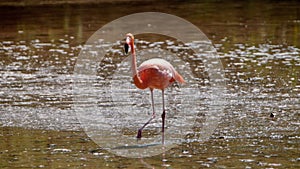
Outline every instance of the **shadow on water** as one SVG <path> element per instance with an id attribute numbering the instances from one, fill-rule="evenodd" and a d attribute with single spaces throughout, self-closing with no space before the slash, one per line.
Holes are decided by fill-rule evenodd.
<path id="1" fill-rule="evenodd" d="M 298 1 L 271 1 L 265 2 L 255 1 L 235 2 L 227 1 L 181 2 L 173 3 L 149 1 L 145 2 L 131 2 L 64 4 L 54 4 L 26 6 L 13 4 L 2 4 L 0 8 L 1 23 L 0 32 L 0 139 L 0 168 L 70 167 L 107 168 L 143 168 L 147 167 L 164 168 L 212 167 L 219 168 L 235 167 L 252 168 L 262 167 L 269 168 L 296 168 L 299 164 L 299 148 L 300 74 L 300 17 L 299 13 L 300 5 Z M 74 97 L 72 88 L 73 70 L 79 53 L 88 37 L 106 23 L 128 14 L 145 11 L 157 11 L 170 13 L 184 18 L 196 25 L 212 40 L 223 64 L 227 90 L 227 101 L 224 111 L 225 115 L 213 135 L 205 142 L 185 142 L 171 149 L 164 154 L 137 160 L 117 156 L 98 146 L 83 132 L 72 107 Z M 113 69 L 123 58 L 115 56 L 113 60 L 108 56 L 98 73 L 108 72 L 103 77 L 111 78 Z M 192 61 L 188 61 L 191 70 L 199 79 L 199 86 L 207 86 L 207 77 L 203 72 L 203 65 Z M 141 49 L 146 41 L 161 46 L 159 37 L 140 36 L 138 45 Z M 205 116 L 207 101 L 199 99 L 199 116 Z M 146 103 L 134 105 L 134 109 L 150 107 L 147 100 L 138 100 Z M 169 109 L 176 112 L 176 101 L 172 101 L 170 93 Z M 129 127 L 122 131 L 126 135 L 135 135 Z M 111 106 L 109 102 L 99 104 L 99 106 Z M 104 85 L 99 78 L 95 85 Z M 131 99 L 136 102 L 136 96 Z M 202 88 L 205 95 L 206 88 Z M 154 131 L 150 136 L 158 133 Z M 194 131 L 201 130 L 195 127 Z"/>

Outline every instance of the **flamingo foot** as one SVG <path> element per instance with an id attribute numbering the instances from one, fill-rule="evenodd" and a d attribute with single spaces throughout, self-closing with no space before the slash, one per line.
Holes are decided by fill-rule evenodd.
<path id="1" fill-rule="evenodd" d="M 155 118 L 155 114 L 153 114 L 152 117 L 153 118 L 151 118 L 138 130 L 137 139 L 140 139 L 142 136 L 142 130 Z"/>
<path id="2" fill-rule="evenodd" d="M 137 137 L 135 138 L 140 139 L 141 139 L 142 135 L 142 130 L 140 128 L 138 131 Z"/>

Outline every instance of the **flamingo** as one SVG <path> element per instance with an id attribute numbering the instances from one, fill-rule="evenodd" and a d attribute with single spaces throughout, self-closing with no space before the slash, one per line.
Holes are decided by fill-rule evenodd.
<path id="1" fill-rule="evenodd" d="M 144 89 L 149 88 L 150 90 L 152 105 L 152 116 L 142 127 L 138 129 L 137 138 L 139 140 L 142 136 L 142 131 L 156 116 L 154 103 L 153 92 L 154 89 L 160 89 L 162 92 L 162 98 L 163 112 L 161 116 L 162 120 L 162 133 L 164 133 L 165 119 L 165 113 L 164 90 L 171 84 L 176 81 L 181 83 L 185 83 L 183 78 L 174 68 L 170 63 L 163 59 L 157 58 L 150 59 L 144 62 L 137 68 L 136 57 L 134 42 L 134 38 L 133 34 L 129 33 L 126 36 L 126 42 L 124 46 L 126 55 L 128 52 L 129 46 L 131 50 L 132 60 L 131 66 L 133 79 L 133 80 L 136 87 L 140 89 Z"/>

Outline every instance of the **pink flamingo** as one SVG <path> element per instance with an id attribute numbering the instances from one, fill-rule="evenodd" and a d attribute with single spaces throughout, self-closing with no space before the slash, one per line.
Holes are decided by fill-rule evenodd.
<path id="1" fill-rule="evenodd" d="M 137 68 L 135 48 L 134 45 L 134 36 L 129 32 L 126 36 L 126 42 L 124 46 L 126 55 L 130 46 L 131 50 L 132 58 L 132 70 L 134 83 L 138 89 L 144 89 L 148 88 L 150 89 L 152 104 L 152 116 L 138 131 L 137 137 L 139 140 L 142 136 L 142 131 L 156 116 L 155 112 L 153 94 L 153 89 L 160 89 L 162 92 L 162 96 L 163 112 L 161 116 L 162 118 L 162 133 L 164 132 L 165 118 L 164 92 L 164 89 L 174 82 L 177 81 L 181 83 L 185 82 L 181 75 L 177 72 L 171 64 L 165 60 L 157 58 L 151 59 L 144 62 Z"/>

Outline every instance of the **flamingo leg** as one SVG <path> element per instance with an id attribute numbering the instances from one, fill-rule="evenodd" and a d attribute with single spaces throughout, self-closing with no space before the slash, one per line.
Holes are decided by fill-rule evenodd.
<path id="1" fill-rule="evenodd" d="M 151 98 L 152 103 L 152 107 L 153 113 L 152 111 L 152 116 L 138 131 L 137 137 L 139 140 L 142 136 L 142 130 L 155 118 L 156 114 L 155 115 L 154 101 L 153 94 L 153 90 L 154 89 L 150 88 Z"/>
<path id="2" fill-rule="evenodd" d="M 164 96 L 164 90 L 162 90 L 162 100 L 163 108 L 163 112 L 161 116 L 162 120 L 162 131 L 164 134 L 165 122 L 165 109 Z"/>

